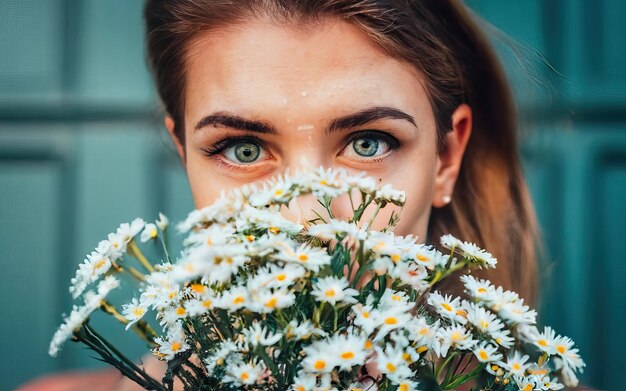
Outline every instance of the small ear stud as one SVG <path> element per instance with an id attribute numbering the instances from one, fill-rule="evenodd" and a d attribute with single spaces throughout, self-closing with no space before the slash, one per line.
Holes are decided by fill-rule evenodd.
<path id="1" fill-rule="evenodd" d="M 451 197 L 448 195 L 444 195 L 442 198 L 443 203 L 445 204 L 449 204 L 451 201 Z"/>

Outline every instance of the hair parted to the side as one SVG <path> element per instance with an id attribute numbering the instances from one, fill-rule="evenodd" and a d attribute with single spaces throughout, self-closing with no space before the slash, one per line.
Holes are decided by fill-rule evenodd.
<path id="1" fill-rule="evenodd" d="M 174 119 L 176 136 L 184 146 L 185 55 L 188 44 L 200 33 L 205 33 L 220 27 L 245 23 L 251 20 L 260 19 L 295 28 L 311 28 L 333 17 L 353 24 L 359 28 L 392 57 L 411 64 L 424 76 L 427 91 L 437 124 L 437 148 L 445 148 L 445 134 L 451 130 L 451 115 L 460 104 L 467 103 L 472 108 L 473 118 L 472 134 L 467 147 L 451 203 L 442 208 L 433 208 L 428 226 L 428 240 L 434 245 L 442 234 L 450 233 L 464 240 L 474 242 L 492 252 L 498 259 L 498 267 L 494 270 L 477 271 L 473 274 L 515 291 L 532 304 L 537 298 L 536 261 L 540 243 L 534 210 L 521 169 L 517 148 L 516 113 L 508 83 L 493 49 L 468 10 L 457 0 L 158 0 L 147 0 L 145 11 L 148 62 L 167 113 Z M 438 289 L 460 294 L 461 288 L 456 278 L 446 279 Z"/>

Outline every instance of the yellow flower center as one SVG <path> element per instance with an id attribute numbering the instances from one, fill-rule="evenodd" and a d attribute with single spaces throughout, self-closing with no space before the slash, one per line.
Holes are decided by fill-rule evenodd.
<path id="1" fill-rule="evenodd" d="M 390 325 L 398 324 L 396 323 L 398 322 L 397 318 L 393 317 L 389 317 L 385 319 L 385 324 Z"/>
<path id="2" fill-rule="evenodd" d="M 417 260 L 424 262 L 424 261 L 428 261 L 428 257 L 427 257 L 422 254 L 417 254 L 416 257 Z"/>
<path id="3" fill-rule="evenodd" d="M 362 312 L 363 319 L 364 318 L 369 318 L 370 316 L 369 312 L 366 311 Z"/>
<path id="4" fill-rule="evenodd" d="M 409 391 L 409 386 L 407 384 L 403 383 L 398 387 L 398 391 Z"/>
<path id="5" fill-rule="evenodd" d="M 448 311 L 452 311 L 452 307 L 447 303 L 441 303 L 441 306 Z"/>
<path id="6" fill-rule="evenodd" d="M 308 261 L 308 257 L 309 258 L 307 254 L 303 253 L 298 256 L 298 258 L 301 262 L 305 262 Z"/>
<path id="7" fill-rule="evenodd" d="M 418 346 L 417 351 L 419 353 L 421 353 L 428 350 L 428 347 L 425 345 L 423 345 L 419 347 Z"/>
<path id="8" fill-rule="evenodd" d="M 519 363 L 514 363 L 512 366 L 513 369 L 517 371 L 518 369 L 519 371 L 521 367 Z"/>
<path id="9" fill-rule="evenodd" d="M 233 300 L 233 304 L 241 304 L 245 302 L 245 300 L 242 296 L 238 296 Z"/>
<path id="10" fill-rule="evenodd" d="M 93 266 L 95 267 L 93 268 L 98 269 L 105 265 L 106 261 L 107 260 L 103 259 L 99 261 Z"/>
<path id="11" fill-rule="evenodd" d="M 488 355 L 484 350 L 480 350 L 479 352 L 479 356 L 482 360 L 486 360 L 490 357 Z"/>
<path id="12" fill-rule="evenodd" d="M 393 364 L 392 363 L 388 363 L 386 366 L 387 370 L 392 373 L 396 371 L 396 366 Z"/>
<path id="13" fill-rule="evenodd" d="M 371 342 L 368 338 L 368 340 L 366 340 L 364 346 L 366 350 L 367 350 L 371 349 L 373 345 L 372 340 Z"/>
<path id="14" fill-rule="evenodd" d="M 487 290 L 483 287 L 481 287 L 476 290 L 480 293 L 487 293 Z"/>
<path id="15" fill-rule="evenodd" d="M 158 234 L 157 230 L 156 229 L 152 229 L 150 232 L 150 237 L 152 238 L 156 238 Z"/>
<path id="16" fill-rule="evenodd" d="M 465 336 L 457 331 L 456 331 L 452 333 L 451 337 L 452 341 L 457 342 L 462 340 L 465 339 Z"/>
<path id="17" fill-rule="evenodd" d="M 332 289 L 328 289 L 325 293 L 325 296 L 328 297 L 334 297 L 335 295 L 335 291 L 331 288 Z"/>
<path id="18" fill-rule="evenodd" d="M 544 339 L 540 339 L 542 340 L 538 340 L 537 343 L 542 346 L 545 347 L 548 345 L 546 340 Z"/>
<path id="19" fill-rule="evenodd" d="M 191 290 L 197 293 L 204 293 L 205 291 L 205 286 L 201 284 L 192 284 L 191 286 Z"/>
<path id="20" fill-rule="evenodd" d="M 314 364 L 314 368 L 317 370 L 321 370 L 325 368 L 326 364 L 325 361 L 321 360 L 317 360 Z"/>
<path id="21" fill-rule="evenodd" d="M 566 349 L 564 345 L 559 345 L 556 347 L 557 351 L 561 354 L 564 354 L 566 351 Z"/>
<path id="22" fill-rule="evenodd" d="M 145 312 L 145 310 L 144 309 L 140 307 L 137 307 L 132 310 L 132 314 L 136 317 L 142 317 Z"/>
<path id="23" fill-rule="evenodd" d="M 286 274 L 282 273 L 276 276 L 276 280 L 280 281 L 284 281 L 286 278 Z"/>
<path id="24" fill-rule="evenodd" d="M 245 237 L 248 242 L 253 242 L 255 238 L 253 235 L 248 235 Z"/>
<path id="25" fill-rule="evenodd" d="M 273 234 L 278 234 L 279 232 L 279 228 L 274 226 L 268 228 L 268 231 Z"/>
<path id="26" fill-rule="evenodd" d="M 273 308 L 275 307 L 277 303 L 277 299 L 276 298 L 272 298 L 266 302 L 265 305 L 265 306 L 269 308 Z"/>
<path id="27" fill-rule="evenodd" d="M 401 258 L 402 257 L 398 254 L 393 254 L 391 257 L 392 261 L 397 263 Z"/>
<path id="28" fill-rule="evenodd" d="M 203 307 L 208 308 L 210 308 L 212 305 L 212 300 L 206 300 L 202 302 Z"/>
<path id="29" fill-rule="evenodd" d="M 245 381 L 248 380 L 249 376 L 248 373 L 244 372 L 243 372 L 240 377 L 241 379 Z"/>
<path id="30" fill-rule="evenodd" d="M 171 350 L 175 352 L 176 352 L 181 349 L 181 344 L 179 342 L 175 342 L 171 344 Z"/>
<path id="31" fill-rule="evenodd" d="M 345 352 L 340 355 L 341 358 L 344 359 L 348 360 L 354 358 L 355 354 L 353 352 L 347 351 L 349 352 Z"/>
<path id="32" fill-rule="evenodd" d="M 185 308 L 181 307 L 178 307 L 176 310 L 176 314 L 180 316 L 185 315 L 186 311 Z"/>

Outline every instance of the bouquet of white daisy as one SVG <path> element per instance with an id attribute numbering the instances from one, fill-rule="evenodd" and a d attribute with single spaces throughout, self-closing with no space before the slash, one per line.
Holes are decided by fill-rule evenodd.
<path id="1" fill-rule="evenodd" d="M 417 243 L 415 236 L 395 236 L 391 230 L 401 215 L 394 210 L 386 227 L 378 231 L 369 228 L 378 211 L 390 204 L 402 207 L 406 196 L 388 185 L 378 186 L 372 178 L 323 168 L 224 193 L 212 206 L 194 211 L 177 228 L 186 235 L 180 255 L 172 260 L 167 247 L 168 219 L 163 215 L 153 224 L 140 219 L 121 226 L 89 254 L 74 276 L 69 292 L 83 303 L 74 307 L 52 339 L 49 353 L 54 356 L 66 339 L 82 342 L 136 383 L 150 390 L 173 390 L 175 378 L 188 390 L 362 390 L 368 381 L 378 390 L 454 389 L 471 380 L 483 390 L 556 390 L 577 383 L 576 374 L 585 366 L 570 338 L 559 336 L 550 328 L 536 329 L 536 314 L 517 294 L 467 274 L 461 277 L 468 298 L 452 297 L 436 291 L 437 283 L 460 270 L 496 266 L 496 259 L 485 250 L 449 235 L 441 236 L 442 253 L 433 246 Z M 154 379 L 93 328 L 88 321 L 97 308 L 112 316 L 143 338 L 155 356 L 168 364 L 163 379 Z M 325 212 L 303 225 L 284 218 L 281 209 L 303 195 L 315 196 Z M 124 274 L 136 281 L 136 295 L 120 306 L 107 300 L 107 294 L 120 285 Z M 331 211 L 334 198 L 348 196 L 354 213 L 349 220 L 337 220 Z M 152 241 L 163 250 L 163 260 L 149 261 L 140 247 Z M 375 212 L 364 222 L 365 209 Z"/>

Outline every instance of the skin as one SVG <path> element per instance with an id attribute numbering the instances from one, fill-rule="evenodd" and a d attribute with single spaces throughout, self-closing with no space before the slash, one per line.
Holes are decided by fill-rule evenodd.
<path id="1" fill-rule="evenodd" d="M 466 105 L 459 106 L 452 116 L 452 129 L 447 135 L 448 148 L 437 154 L 435 120 L 422 77 L 413 67 L 389 57 L 356 27 L 341 21 L 330 21 L 318 28 L 303 31 L 259 21 L 200 35 L 189 47 L 187 61 L 187 85 L 184 116 L 185 146 L 173 135 L 174 121 L 168 117 L 165 122 L 187 172 L 195 204 L 199 208 L 209 205 L 219 196 L 220 189 L 229 189 L 303 167 L 341 167 L 354 172 L 361 171 L 406 192 L 407 202 L 396 233 L 425 237 L 431 207 L 444 207 L 444 195 L 452 195 L 464 151 L 471 132 L 471 109 Z M 326 130 L 332 121 L 374 107 L 390 107 L 413 119 L 386 118 L 327 134 Z M 247 120 L 260 121 L 275 129 L 276 134 L 261 134 L 233 128 L 223 123 L 214 123 L 195 129 L 202 119 L 215 113 L 227 113 Z M 260 142 L 247 140 L 252 159 L 258 151 L 255 161 L 243 161 L 237 151 L 243 152 L 246 146 L 241 141 L 210 157 L 204 151 L 227 137 L 249 136 L 257 136 Z M 298 200 L 299 211 L 290 211 L 304 220 L 314 217 L 310 210 L 319 209 L 313 197 Z M 351 210 L 346 198 L 335 203 L 336 215 L 347 217 Z M 392 209 L 386 207 L 375 222 L 384 226 Z M 374 134 L 358 135 L 363 130 L 372 130 Z"/>
<path id="2" fill-rule="evenodd" d="M 395 233 L 417 235 L 421 242 L 425 237 L 431 208 L 445 206 L 444 195 L 452 196 L 464 152 L 471 133 L 471 109 L 466 105 L 459 106 L 451 117 L 452 127 L 446 136 L 447 148 L 437 152 L 435 120 L 422 77 L 412 66 L 389 57 L 362 32 L 346 22 L 332 20 L 308 30 L 288 28 L 261 21 L 217 30 L 198 36 L 188 47 L 184 122 L 185 144 L 181 144 L 174 134 L 174 123 L 171 117 L 165 117 L 165 124 L 171 135 L 187 173 L 195 205 L 199 208 L 209 205 L 218 197 L 221 189 L 229 189 L 303 167 L 341 167 L 354 172 L 361 171 L 406 192 L 407 202 Z M 63 375 L 41 380 L 24 387 L 25 390 L 85 390 L 112 389 L 111 382 L 119 381 L 119 373 L 110 370 L 97 374 Z M 326 134 L 326 130 L 334 119 L 369 109 L 373 107 L 390 107 L 413 118 L 382 118 L 368 123 Z M 275 129 L 276 134 L 260 134 L 215 123 L 196 129 L 198 122 L 217 111 L 249 120 L 261 121 Z M 260 152 L 256 161 L 241 163 L 234 152 L 246 150 L 242 145 L 232 144 L 224 151 L 208 157 L 204 151 L 225 138 L 251 135 L 260 139 L 257 148 L 248 145 L 248 152 Z M 311 198 L 304 198 L 284 212 L 303 221 L 312 216 L 308 210 L 319 208 Z M 164 371 L 163 364 L 146 356 L 145 362 L 149 372 L 157 374 Z M 339 218 L 349 213 L 347 200 L 337 200 L 334 207 Z M 374 227 L 384 225 L 392 209 L 386 208 L 375 221 Z M 114 389 L 139 390 L 130 380 L 123 380 Z M 365 130 L 375 131 L 359 138 L 353 139 L 356 133 Z M 374 149 L 375 154 L 366 156 L 358 153 Z"/>

